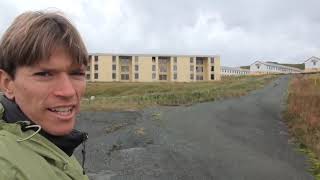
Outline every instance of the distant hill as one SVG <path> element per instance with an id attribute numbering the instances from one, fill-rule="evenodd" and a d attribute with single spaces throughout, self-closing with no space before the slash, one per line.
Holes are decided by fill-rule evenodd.
<path id="1" fill-rule="evenodd" d="M 304 63 L 300 64 L 283 64 L 281 63 L 268 61 L 268 63 L 272 63 L 281 65 L 288 66 L 296 68 L 303 70 L 305 69 L 305 67 Z M 250 69 L 250 66 L 241 66 L 240 68 L 246 69 Z"/>
<path id="2" fill-rule="evenodd" d="M 244 69 L 248 69 L 249 71 L 250 67 L 251 66 L 240 66 L 240 68 Z"/>

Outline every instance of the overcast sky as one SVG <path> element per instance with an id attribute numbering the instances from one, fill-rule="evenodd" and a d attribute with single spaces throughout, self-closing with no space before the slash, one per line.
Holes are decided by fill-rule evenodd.
<path id="1" fill-rule="evenodd" d="M 312 56 L 320 56 L 320 0 L 197 0 L 89 0 L 80 0 L 76 1 L 64 0 L 30 0 L 26 1 L 16 0 L 0 0 L 0 33 L 1 37 L 6 29 L 17 15 L 28 10 L 38 10 L 50 8 L 63 11 L 66 15 L 76 26 L 80 32 L 87 46 L 89 52 L 110 53 L 150 53 L 173 54 L 216 54 L 221 56 L 222 65 L 231 66 L 249 65 L 256 60 L 275 61 L 286 63 L 300 63 Z"/>

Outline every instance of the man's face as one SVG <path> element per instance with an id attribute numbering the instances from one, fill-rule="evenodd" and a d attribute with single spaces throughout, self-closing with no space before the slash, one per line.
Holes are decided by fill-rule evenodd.
<path id="1" fill-rule="evenodd" d="M 17 104 L 30 120 L 39 125 L 48 133 L 54 135 L 64 135 L 70 133 L 74 127 L 76 115 L 79 111 L 80 102 L 81 98 L 84 93 L 86 85 L 85 78 L 85 69 L 84 65 L 72 64 L 72 58 L 61 48 L 53 52 L 49 60 L 43 60 L 37 65 L 20 67 L 16 70 L 15 79 L 11 81 L 13 96 Z"/>

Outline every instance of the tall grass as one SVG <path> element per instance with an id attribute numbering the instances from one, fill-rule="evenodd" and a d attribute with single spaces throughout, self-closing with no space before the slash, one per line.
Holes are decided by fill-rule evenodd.
<path id="1" fill-rule="evenodd" d="M 188 105 L 196 103 L 215 100 L 224 98 L 244 95 L 250 91 L 263 87 L 268 82 L 269 82 L 277 76 L 271 75 L 265 76 L 249 76 L 228 78 L 221 81 L 209 82 L 183 83 L 89 83 L 86 90 L 85 98 L 82 102 L 82 110 L 91 110 L 95 111 L 102 110 L 134 110 L 148 106 L 163 105 L 175 106 L 178 105 Z M 90 96 L 95 96 L 95 100 L 90 100 Z"/>
<path id="2" fill-rule="evenodd" d="M 298 75 L 293 78 L 290 84 L 288 95 L 288 102 L 287 111 L 285 114 L 285 118 L 292 134 L 296 137 L 299 142 L 302 149 L 309 154 L 310 159 L 313 163 L 312 172 L 317 175 L 317 179 L 320 179 L 320 164 L 318 160 L 320 157 L 320 74 L 313 74 L 311 75 Z"/>

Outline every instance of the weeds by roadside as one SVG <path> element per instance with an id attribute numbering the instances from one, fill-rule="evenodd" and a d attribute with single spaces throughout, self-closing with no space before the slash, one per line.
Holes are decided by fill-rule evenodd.
<path id="1" fill-rule="evenodd" d="M 300 145 L 300 150 L 308 155 L 310 161 L 312 165 L 311 171 L 315 175 L 318 180 L 320 180 L 320 160 L 319 162 L 320 154 L 320 74 L 314 74 L 312 75 L 296 75 L 292 80 L 288 92 L 288 103 L 287 110 L 284 114 L 284 118 L 288 126 L 290 131 L 294 136 L 297 140 Z"/>
<path id="2" fill-rule="evenodd" d="M 278 76 L 272 75 L 268 75 L 264 76 L 248 76 L 227 78 L 221 81 L 192 83 L 89 83 L 87 88 L 86 97 L 82 102 L 82 109 L 94 111 L 103 110 L 135 110 L 149 106 L 160 105 L 167 105 L 171 106 L 180 105 L 188 105 L 201 102 L 212 101 L 228 97 L 235 97 L 244 95 L 250 91 L 261 88 L 267 83 L 276 78 Z M 94 100 L 90 100 L 90 96 L 95 96 Z"/>

